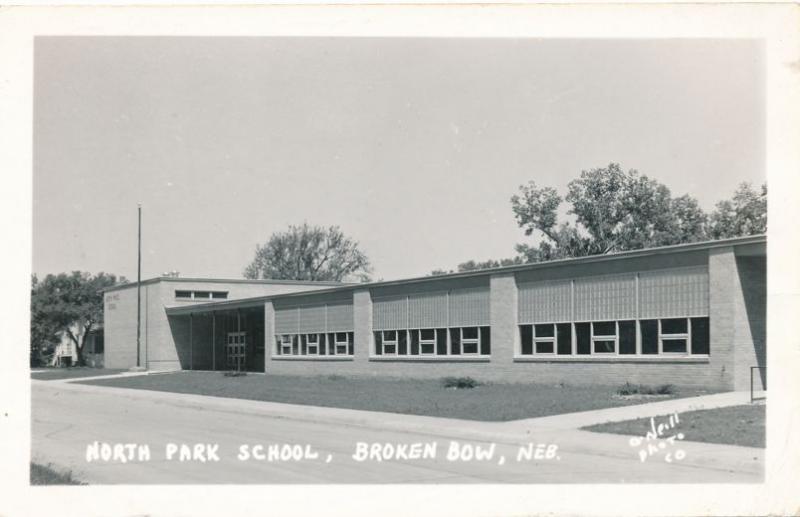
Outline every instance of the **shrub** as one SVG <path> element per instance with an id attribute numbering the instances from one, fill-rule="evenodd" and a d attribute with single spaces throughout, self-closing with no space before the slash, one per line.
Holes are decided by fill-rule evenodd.
<path id="1" fill-rule="evenodd" d="M 466 389 L 471 389 L 476 387 L 480 385 L 481 383 L 474 379 L 470 377 L 446 377 L 442 379 L 442 384 L 445 388 Z"/>
<path id="2" fill-rule="evenodd" d="M 617 394 L 622 396 L 639 394 L 642 395 L 665 395 L 672 394 L 676 391 L 672 384 L 664 384 L 655 386 L 639 384 L 633 384 L 627 382 L 617 390 Z"/>

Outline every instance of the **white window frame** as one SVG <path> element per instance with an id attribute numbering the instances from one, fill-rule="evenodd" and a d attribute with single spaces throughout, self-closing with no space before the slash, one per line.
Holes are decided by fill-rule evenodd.
<path id="1" fill-rule="evenodd" d="M 349 355 L 349 332 L 333 332 L 334 336 L 333 353 L 332 355 Z M 344 345 L 344 353 L 339 353 L 339 347 Z M 345 339 L 342 341 L 339 340 L 339 334 L 343 334 Z"/>
<path id="2" fill-rule="evenodd" d="M 418 336 L 419 348 L 419 355 L 424 356 L 432 356 L 436 355 L 437 347 L 437 329 L 433 328 L 427 328 L 423 329 L 417 329 L 416 331 Z M 423 331 L 430 331 L 433 333 L 433 337 L 430 339 L 423 339 L 422 334 Z M 431 345 L 431 352 L 423 352 L 423 345 Z"/>
<path id="3" fill-rule="evenodd" d="M 691 318 L 687 317 L 685 318 L 680 317 L 676 318 L 658 318 L 658 333 L 659 337 L 658 341 L 659 349 L 659 355 L 676 356 L 685 356 L 690 354 L 691 344 Z M 668 334 L 662 333 L 662 321 L 668 319 L 682 319 L 686 321 L 686 326 L 687 332 L 685 333 Z M 670 340 L 681 339 L 685 340 L 686 346 L 685 350 L 681 352 L 665 352 L 664 350 L 663 343 L 665 339 Z"/>
<path id="4" fill-rule="evenodd" d="M 382 355 L 389 356 L 397 356 L 399 352 L 399 334 L 400 330 L 381 330 L 381 349 Z M 387 339 L 387 333 L 392 333 L 393 331 L 395 334 L 395 340 Z M 386 351 L 387 344 L 390 346 L 394 345 L 394 352 L 390 353 Z"/>
<path id="5" fill-rule="evenodd" d="M 475 356 L 480 355 L 481 349 L 481 337 L 480 326 L 471 326 L 467 327 L 459 327 L 460 343 L 461 355 L 471 356 Z M 475 328 L 477 334 L 476 338 L 464 338 L 464 331 L 469 328 Z M 474 344 L 476 348 L 476 352 L 465 352 L 465 344 Z"/>
<path id="6" fill-rule="evenodd" d="M 533 355 L 556 355 L 556 333 L 557 331 L 555 323 L 540 323 L 538 324 L 533 324 L 532 327 L 533 351 Z M 550 325 L 553 329 L 553 337 L 537 337 L 536 332 L 536 325 Z M 552 350 L 551 352 L 538 352 L 538 343 L 550 343 Z"/>
<path id="7" fill-rule="evenodd" d="M 595 323 L 602 323 L 609 322 L 609 320 L 596 321 L 590 321 L 591 343 L 590 355 L 598 355 L 603 356 L 618 355 L 619 347 L 619 326 L 617 320 L 610 320 L 614 325 L 615 335 L 595 335 Z M 595 341 L 613 341 L 614 345 L 614 352 L 595 352 Z"/>
<path id="8" fill-rule="evenodd" d="M 293 350 L 294 338 L 294 334 L 280 334 L 279 337 L 280 355 L 294 355 Z M 284 339 L 289 338 L 288 342 Z M 288 348 L 288 352 L 286 352 L 287 346 Z"/>
<path id="9" fill-rule="evenodd" d="M 316 333 L 312 333 L 308 334 L 305 334 L 306 346 L 306 355 L 319 355 L 320 343 L 320 334 Z M 313 336 L 315 337 L 315 342 L 312 344 L 308 339 Z M 310 350 L 311 347 L 315 348 L 315 352 L 312 353 Z"/>

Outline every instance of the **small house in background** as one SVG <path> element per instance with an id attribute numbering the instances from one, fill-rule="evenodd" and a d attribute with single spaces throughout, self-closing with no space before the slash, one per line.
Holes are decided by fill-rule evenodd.
<path id="1" fill-rule="evenodd" d="M 100 327 L 91 330 L 86 338 L 83 351 L 84 362 L 86 366 L 100 368 L 104 366 L 104 329 Z M 78 357 L 77 348 L 74 342 L 66 331 L 63 331 L 58 334 L 60 340 L 55 348 L 49 364 L 55 367 L 68 367 L 78 365 Z M 80 340 L 83 333 L 76 326 L 71 329 L 74 335 Z"/>

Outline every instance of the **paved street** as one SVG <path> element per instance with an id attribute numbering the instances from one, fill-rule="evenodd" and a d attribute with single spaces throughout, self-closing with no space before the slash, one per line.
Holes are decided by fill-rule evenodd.
<path id="1" fill-rule="evenodd" d="M 32 399 L 32 456 L 35 461 L 71 470 L 78 479 L 94 484 L 265 483 L 534 483 L 759 482 L 763 476 L 763 449 L 684 442 L 669 444 L 642 462 L 626 436 L 584 432 L 554 424 L 553 419 L 500 423 L 482 423 L 279 404 L 33 380 Z M 149 445 L 150 461 L 86 461 L 87 446 L 97 441 L 112 444 Z M 271 444 L 309 446 L 312 458 L 269 461 L 265 459 L 238 459 L 241 445 L 252 447 L 261 444 L 266 455 Z M 219 461 L 179 461 L 180 448 L 171 461 L 165 458 L 169 444 L 217 444 L 219 448 L 203 456 L 219 456 Z M 396 453 L 402 448 L 407 458 L 356 461 L 357 442 L 391 444 Z M 476 446 L 486 451 L 495 443 L 493 454 L 485 459 L 453 460 L 447 456 L 453 441 L 471 446 L 458 451 L 467 459 Z M 530 458 L 518 458 L 520 446 L 531 443 Z M 436 458 L 414 458 L 414 454 L 430 453 L 435 445 Z M 292 449 L 276 447 L 278 454 Z M 671 453 L 672 462 L 666 462 L 666 453 Z M 576 419 L 585 426 L 586 416 Z M 390 447 L 381 447 L 387 455 Z"/>

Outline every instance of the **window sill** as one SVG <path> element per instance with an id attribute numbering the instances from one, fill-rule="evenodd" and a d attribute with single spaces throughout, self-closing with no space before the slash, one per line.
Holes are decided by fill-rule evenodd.
<path id="1" fill-rule="evenodd" d="M 668 356 L 651 356 L 653 357 L 616 355 L 594 356 L 589 355 L 585 356 L 529 356 L 514 356 L 514 362 L 535 362 L 554 363 L 558 362 L 573 363 L 676 363 L 707 364 L 711 359 L 707 356 L 699 356 L 695 357 L 687 356 L 672 357 Z"/>
<path id="2" fill-rule="evenodd" d="M 295 356 L 285 355 L 270 356 L 270 360 L 275 361 L 351 361 L 355 358 L 351 355 L 343 356 L 319 356 L 299 355 Z"/>
<path id="3" fill-rule="evenodd" d="M 482 355 L 470 356 L 393 356 L 375 355 L 369 357 L 369 361 L 384 362 L 490 362 L 491 356 Z"/>

